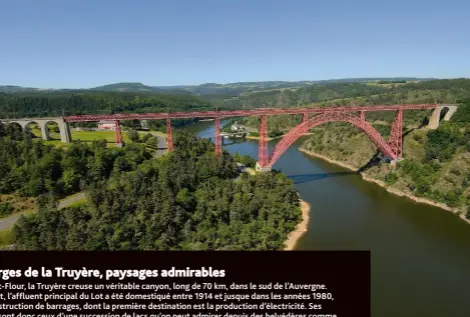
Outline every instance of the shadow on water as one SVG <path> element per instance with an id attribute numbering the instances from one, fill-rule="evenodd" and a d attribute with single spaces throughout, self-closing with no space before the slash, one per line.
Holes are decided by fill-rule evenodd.
<path id="1" fill-rule="evenodd" d="M 295 184 L 299 184 L 314 181 L 328 178 L 335 177 L 345 176 L 359 174 L 356 172 L 338 172 L 336 173 L 319 173 L 313 174 L 291 175 L 287 177 L 295 182 L 293 183 Z"/>

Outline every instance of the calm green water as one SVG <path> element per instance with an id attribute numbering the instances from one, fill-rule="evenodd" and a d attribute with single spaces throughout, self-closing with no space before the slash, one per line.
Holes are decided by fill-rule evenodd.
<path id="1" fill-rule="evenodd" d="M 376 185 L 364 181 L 357 175 L 345 169 L 306 155 L 297 150 L 303 140 L 299 141 L 286 151 L 274 167 L 281 170 L 296 182 L 296 187 L 302 198 L 311 204 L 311 218 L 308 231 L 299 241 L 296 248 L 300 250 L 372 250 L 372 317 L 470 317 L 470 226 L 450 213 L 434 207 L 418 204 L 410 200 L 392 195 Z M 243 143 L 224 146 L 226 150 L 257 157 L 257 141 L 248 141 Z M 215 134 L 211 123 L 203 123 L 187 128 L 201 136 Z M 270 142 L 270 150 L 274 143 Z"/>

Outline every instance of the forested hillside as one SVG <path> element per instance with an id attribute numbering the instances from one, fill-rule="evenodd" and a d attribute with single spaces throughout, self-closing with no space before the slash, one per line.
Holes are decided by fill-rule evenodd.
<path id="1" fill-rule="evenodd" d="M 276 107 L 299 106 L 316 103 L 320 106 L 329 106 L 334 105 L 341 106 L 356 105 L 400 103 L 404 102 L 413 103 L 435 102 L 446 103 L 454 103 L 456 98 L 465 97 L 470 91 L 470 79 L 451 79 L 447 80 L 435 80 L 418 82 L 382 84 L 380 82 L 368 83 L 322 83 L 294 89 L 277 89 L 247 94 L 236 98 L 232 98 L 225 100 L 225 104 L 246 108 L 267 107 Z"/>
<path id="2" fill-rule="evenodd" d="M 3 191 L 19 190 L 30 195 L 38 195 L 39 212 L 27 217 L 22 217 L 14 229 L 15 242 L 18 249 L 27 250 L 280 250 L 289 232 L 293 230 L 301 218 L 299 199 L 291 181 L 285 175 L 272 173 L 258 176 L 243 175 L 237 178 L 235 160 L 226 152 L 221 160 L 215 155 L 213 143 L 184 133 L 175 133 L 175 151 L 159 158 L 149 158 L 143 148 L 102 149 L 98 143 L 90 146 L 75 144 L 63 153 L 48 147 L 40 142 L 31 146 L 4 136 L 0 143 L 1 162 L 7 162 L 0 170 L 0 179 L 19 180 L 13 188 L 8 187 L 7 181 L 2 184 Z M 70 181 L 75 186 L 83 186 L 89 195 L 87 204 L 57 210 L 56 188 L 63 190 Z M 22 170 L 34 176 L 18 177 Z M 8 152 L 12 145 L 15 151 Z M 40 178 L 45 176 L 44 185 Z M 30 189 L 41 189 L 35 192 Z"/>
<path id="3" fill-rule="evenodd" d="M 462 211 L 470 220 L 470 212 L 466 212 L 470 204 L 470 99 L 463 102 L 452 118 L 450 122 L 442 122 L 438 130 L 430 130 L 405 128 L 403 160 L 394 167 L 389 164 L 378 164 L 364 171 L 366 175 L 382 181 L 388 186 L 404 193 L 442 203 Z M 312 131 L 313 133 L 303 146 L 304 149 L 350 165 L 358 169 L 366 165 L 378 151 L 365 134 L 357 128 L 345 123 L 331 123 L 320 126 Z M 377 125 L 378 130 L 387 138 L 391 127 Z"/>
<path id="4" fill-rule="evenodd" d="M 77 92 L 59 92 L 42 92 L 28 93 L 24 92 L 12 93 L 0 93 L 0 118 L 36 117 L 57 116 L 79 114 L 102 114 L 136 112 L 156 112 L 179 111 L 202 110 L 214 110 L 214 106 L 209 102 L 192 95 L 184 94 L 142 93 L 114 92 L 95 92 L 91 91 Z"/>
<path id="5" fill-rule="evenodd" d="M 432 80 L 432 78 L 396 77 L 394 78 L 354 78 L 334 79 L 311 81 L 268 81 L 246 82 L 236 82 L 224 84 L 212 83 L 208 83 L 197 85 L 158 86 L 152 86 L 137 82 L 122 82 L 109 84 L 87 89 L 64 89 L 61 87 L 51 87 L 47 89 L 9 85 L 0 85 L 0 92 L 17 92 L 22 91 L 35 92 L 46 91 L 50 92 L 77 91 L 103 91 L 126 92 L 157 92 L 182 93 L 200 95 L 225 95 L 236 96 L 246 93 L 267 90 L 289 88 L 298 88 L 316 84 L 358 82 L 374 82 L 387 84 L 392 83 L 405 83 L 409 81 L 419 81 Z"/>
<path id="6" fill-rule="evenodd" d="M 392 82 L 319 82 L 297 87 L 289 86 L 294 84 L 279 82 L 265 82 L 253 87 L 262 91 L 254 92 L 247 91 L 252 83 L 239 83 L 235 85 L 240 91 L 233 93 L 210 95 L 211 91 L 196 91 L 197 96 L 186 93 L 178 93 L 177 86 L 174 87 L 175 91 L 171 93 L 157 93 L 159 88 L 151 92 L 145 91 L 147 87 L 139 83 L 108 85 L 112 89 L 128 89 L 127 85 L 137 86 L 144 91 L 136 92 L 119 92 L 86 90 L 80 91 L 60 91 L 0 93 L 0 118 L 9 118 L 29 116 L 55 116 L 92 113 L 159 112 L 201 110 L 213 110 L 217 107 L 233 109 L 242 108 L 311 106 L 319 107 L 363 105 L 436 102 L 441 103 L 454 103 L 459 99 L 470 94 L 470 79 L 455 79 L 453 80 L 437 80 L 403 83 L 398 81 Z M 269 124 L 282 130 L 300 122 L 300 117 L 288 116 L 284 117 L 270 117 Z M 390 122 L 393 118 L 393 114 L 389 113 L 376 114 L 371 112 L 371 119 Z M 414 124 L 425 118 L 427 114 L 416 116 Z M 221 89 L 232 89 L 230 85 L 215 85 Z M 216 84 L 207 84 L 193 87 L 205 88 Z M 265 87 L 277 87 L 276 84 L 286 88 L 269 89 Z M 250 125 L 256 125 L 256 119 L 251 118 Z"/>
<path id="7" fill-rule="evenodd" d="M 219 101 L 227 106 L 248 108 L 267 107 L 311 106 L 315 107 L 352 106 L 409 103 L 417 104 L 422 103 L 446 103 L 453 104 L 464 98 L 470 96 L 470 79 L 452 79 L 450 80 L 434 80 L 403 84 L 397 83 L 393 84 L 369 83 L 338 83 L 320 84 L 293 90 L 272 90 Z M 301 122 L 301 116 L 273 116 L 268 118 L 268 129 L 285 131 Z M 432 111 L 407 111 L 404 118 L 406 126 L 417 127 L 425 123 Z M 377 122 L 378 124 L 391 123 L 394 118 L 394 112 L 368 112 L 367 117 L 370 122 Z M 254 127 L 259 127 L 259 118 L 245 118 L 245 124 Z"/>

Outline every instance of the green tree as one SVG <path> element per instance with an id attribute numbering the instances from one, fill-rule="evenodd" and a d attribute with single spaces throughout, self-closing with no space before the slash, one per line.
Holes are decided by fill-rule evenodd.
<path id="1" fill-rule="evenodd" d="M 129 139 L 133 142 L 135 142 L 135 143 L 140 141 L 140 137 L 138 132 L 134 129 L 131 129 L 128 134 Z"/>
<path id="2" fill-rule="evenodd" d="M 4 203 L 0 203 L 0 217 L 4 217 L 10 215 L 14 210 L 13 206 L 8 202 Z"/>

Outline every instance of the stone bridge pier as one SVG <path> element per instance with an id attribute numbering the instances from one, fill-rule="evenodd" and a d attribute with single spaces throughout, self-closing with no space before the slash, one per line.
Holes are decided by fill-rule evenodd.
<path id="1" fill-rule="evenodd" d="M 430 129 L 437 129 L 439 126 L 441 118 L 441 113 L 444 109 L 448 109 L 448 110 L 443 119 L 445 121 L 449 121 L 453 114 L 457 111 L 458 107 L 457 105 L 448 105 L 442 104 L 444 105 L 439 105 L 433 112 L 430 118 L 427 128 Z"/>
<path id="2" fill-rule="evenodd" d="M 62 118 L 24 118 L 20 119 L 0 119 L 0 120 L 4 125 L 17 124 L 21 127 L 23 131 L 28 132 L 30 131 L 30 123 L 38 123 L 41 133 L 41 138 L 46 141 L 51 139 L 48 127 L 47 128 L 48 123 L 55 123 L 58 125 L 60 132 L 60 138 L 63 143 L 71 143 L 72 139 L 69 123 Z"/>

